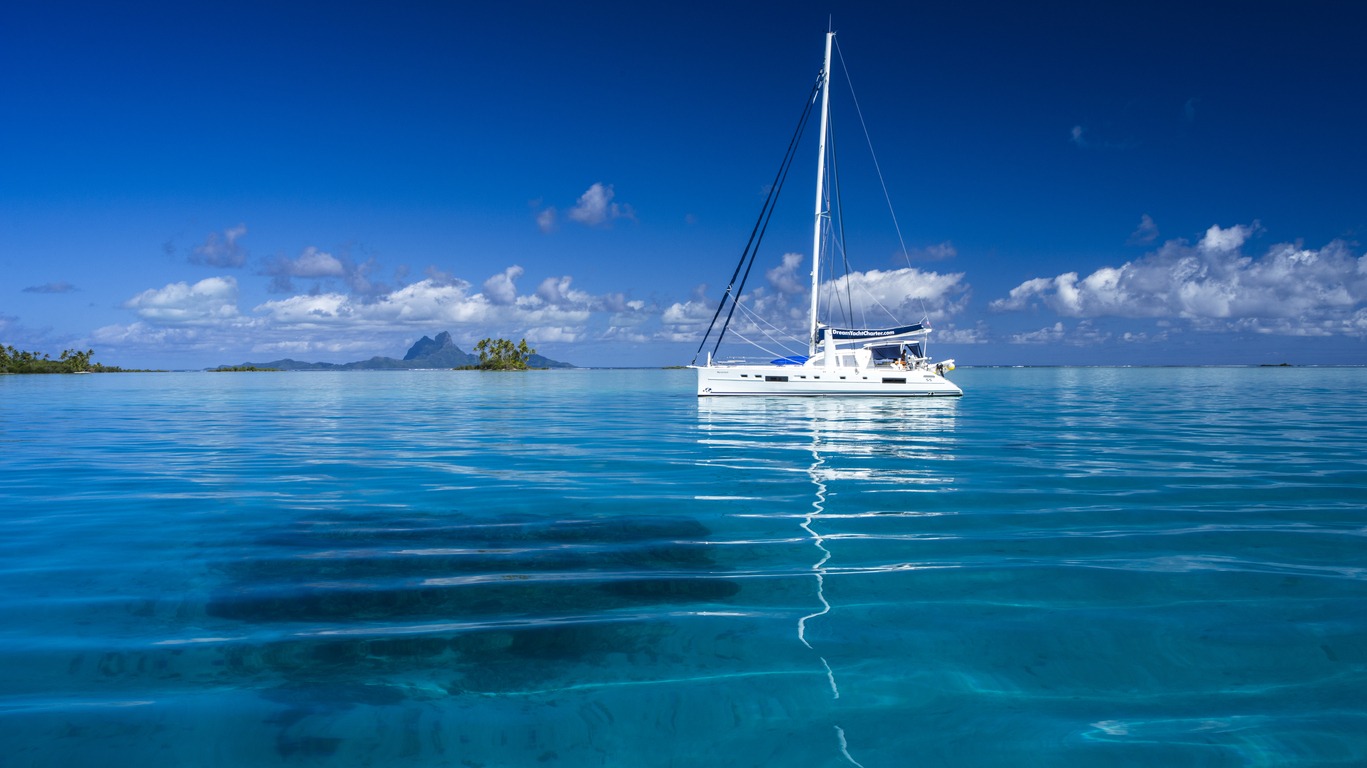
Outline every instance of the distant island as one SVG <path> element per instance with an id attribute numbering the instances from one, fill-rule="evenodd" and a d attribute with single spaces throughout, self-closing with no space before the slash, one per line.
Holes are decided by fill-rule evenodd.
<path id="1" fill-rule="evenodd" d="M 516 346 L 510 340 L 499 338 L 500 339 L 485 338 L 476 344 L 475 349 L 479 354 L 480 362 L 479 366 L 460 366 L 458 370 L 513 371 L 521 371 L 533 368 L 529 363 L 531 356 L 535 354 L 535 350 L 529 347 L 524 337 Z"/>
<path id="2" fill-rule="evenodd" d="M 235 370 L 270 369 L 287 371 L 386 370 L 478 368 L 481 362 L 479 355 L 467 353 L 455 345 L 449 332 L 443 330 L 435 339 L 424 336 L 413 344 L 402 359 L 379 356 L 373 357 L 368 360 L 340 364 L 303 362 L 291 359 L 284 359 L 268 362 L 247 362 L 235 365 L 224 365 L 212 370 L 226 371 Z M 576 368 L 571 364 L 550 359 L 538 354 L 531 354 L 526 361 L 529 368 L 565 369 Z"/>
<path id="3" fill-rule="evenodd" d="M 253 365 L 243 365 L 241 366 L 220 366 L 216 368 L 208 369 L 211 372 L 269 372 L 283 370 L 278 368 L 272 368 L 260 367 Z"/>

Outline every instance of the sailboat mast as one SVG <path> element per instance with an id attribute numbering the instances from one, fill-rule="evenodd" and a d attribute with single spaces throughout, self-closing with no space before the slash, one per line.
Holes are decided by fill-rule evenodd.
<path id="1" fill-rule="evenodd" d="M 829 86 L 831 67 L 832 44 L 835 33 L 829 30 L 826 36 L 824 63 L 822 73 L 821 97 L 822 103 L 819 139 L 812 256 L 809 355 L 815 355 L 818 347 L 818 314 L 820 271 L 820 255 L 823 231 L 823 220 L 827 214 L 825 203 L 824 185 L 826 150 L 829 110 Z"/>

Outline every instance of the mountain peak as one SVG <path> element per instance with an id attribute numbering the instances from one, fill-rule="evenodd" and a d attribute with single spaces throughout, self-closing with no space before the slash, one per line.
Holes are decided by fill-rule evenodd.
<path id="1" fill-rule="evenodd" d="M 447 347 L 455 347 L 449 331 L 443 331 L 434 339 L 430 338 L 425 335 L 410 348 L 403 360 L 408 361 L 428 357 L 441 351 Z"/>

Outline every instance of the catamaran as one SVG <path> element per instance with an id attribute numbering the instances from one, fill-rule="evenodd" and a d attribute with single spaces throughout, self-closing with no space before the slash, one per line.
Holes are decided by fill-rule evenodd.
<path id="1" fill-rule="evenodd" d="M 944 376 L 955 367 L 952 359 L 934 363 L 926 352 L 931 329 L 927 321 L 881 328 L 840 328 L 820 320 L 823 252 L 831 248 L 831 197 L 826 171 L 830 105 L 829 93 L 834 31 L 826 33 L 824 63 L 797 129 L 746 248 L 690 367 L 697 369 L 697 396 L 778 395 L 823 396 L 961 396 L 963 391 Z M 775 202 L 816 99 L 821 103 L 813 235 L 810 307 L 806 354 L 784 355 L 765 363 L 719 361 L 713 358 L 738 307 L 742 308 L 744 277 L 748 275 Z M 716 338 L 702 365 L 696 361 L 709 340 Z M 729 307 L 725 321 L 718 323 L 722 310 Z"/>

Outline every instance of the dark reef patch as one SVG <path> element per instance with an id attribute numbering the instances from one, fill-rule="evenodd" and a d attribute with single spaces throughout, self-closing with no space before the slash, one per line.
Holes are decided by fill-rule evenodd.
<path id="1" fill-rule="evenodd" d="M 320 515 L 259 534 L 252 546 L 262 557 L 217 564 L 223 580 L 204 607 L 209 617 L 236 624 L 269 628 L 272 639 L 228 644 L 218 649 L 220 671 L 235 678 L 276 681 L 262 693 L 296 715 L 323 714 L 337 706 L 394 704 L 415 693 L 415 674 L 426 691 L 492 693 L 553 687 L 556 680 L 604 662 L 611 654 L 656 659 L 655 647 L 670 630 L 651 607 L 670 612 L 726 602 L 742 592 L 739 582 L 719 576 L 704 526 L 690 518 L 645 516 L 571 520 L 337 513 Z M 298 755 L 322 755 L 329 746 L 289 742 L 280 745 Z"/>

